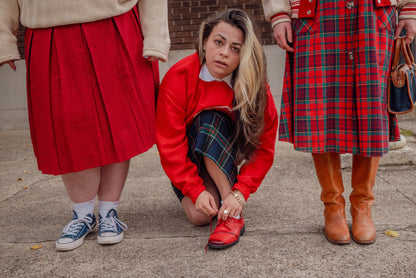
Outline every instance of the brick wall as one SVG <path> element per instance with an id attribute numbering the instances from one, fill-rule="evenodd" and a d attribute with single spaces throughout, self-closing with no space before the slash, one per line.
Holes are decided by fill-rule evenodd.
<path id="1" fill-rule="evenodd" d="M 195 49 L 195 44 L 198 37 L 199 24 L 206 18 L 217 11 L 221 11 L 227 8 L 237 8 L 245 10 L 249 14 L 256 24 L 256 32 L 263 45 L 274 44 L 270 23 L 265 22 L 261 2 L 260 0 L 187 0 L 183 1 L 179 0 L 168 0 L 169 14 L 169 29 L 172 43 L 171 50 L 191 49 Z M 21 26 L 18 36 L 18 44 L 20 53 L 24 58 L 24 28 Z"/>
<path id="2" fill-rule="evenodd" d="M 270 24 L 264 20 L 264 16 L 261 1 L 257 0 L 187 0 L 183 1 L 175 0 L 169 0 L 169 28 L 172 45 L 171 50 L 186 49 L 194 49 L 198 36 L 198 32 L 201 22 L 209 16 L 218 11 L 221 11 L 227 8 L 238 8 L 247 12 L 256 24 L 256 32 L 263 45 L 273 44 L 274 42 L 271 29 Z"/>

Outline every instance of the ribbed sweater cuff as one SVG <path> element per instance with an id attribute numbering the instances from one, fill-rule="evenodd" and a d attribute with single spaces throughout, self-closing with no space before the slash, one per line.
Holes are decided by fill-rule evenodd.
<path id="1" fill-rule="evenodd" d="M 167 60 L 170 47 L 170 41 L 157 37 L 156 37 L 149 36 L 144 39 L 143 46 L 144 44 L 143 51 L 143 56 L 154 56 L 160 58 L 164 62 L 168 61 Z"/>
<path id="2" fill-rule="evenodd" d="M 291 20 L 288 14 L 284 13 L 280 13 L 275 15 L 271 18 L 271 22 L 272 28 L 278 24 L 282 22 L 291 22 Z"/>
<path id="3" fill-rule="evenodd" d="M 18 60 L 21 58 L 16 44 L 12 43 L 6 43 L 4 44 L 0 44 L 0 63 L 1 63 L 12 60 Z"/>
<path id="4" fill-rule="evenodd" d="M 233 190 L 235 189 L 240 191 L 243 195 L 246 201 L 247 201 L 248 197 L 249 199 L 250 194 L 250 190 L 246 187 L 238 183 L 236 183 L 233 188 Z"/>
<path id="5" fill-rule="evenodd" d="M 183 190 L 182 193 L 187 196 L 191 198 L 192 202 L 195 204 L 196 201 L 199 196 L 202 192 L 206 190 L 206 188 L 202 185 L 196 185 L 188 191 L 187 190 Z"/>
<path id="6" fill-rule="evenodd" d="M 399 14 L 399 19 L 404 19 L 408 18 L 412 19 L 416 19 L 416 4 L 411 3 L 413 4 L 408 4 L 403 7 Z"/>

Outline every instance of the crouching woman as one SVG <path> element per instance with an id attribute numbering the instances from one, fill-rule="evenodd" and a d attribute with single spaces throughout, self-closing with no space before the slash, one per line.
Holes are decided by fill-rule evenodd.
<path id="1" fill-rule="evenodd" d="M 219 219 L 216 228 L 208 240 L 208 246 L 217 249 L 227 248 L 237 243 L 244 232 L 244 222 L 242 211 L 249 196 L 256 191 L 273 163 L 277 126 L 277 113 L 273 99 L 266 80 L 266 66 L 265 57 L 261 46 L 255 35 L 252 22 L 245 12 L 237 9 L 228 9 L 207 19 L 201 26 L 196 53 L 185 58 L 172 66 L 163 79 L 159 92 L 156 115 L 156 138 L 162 166 L 173 185 L 173 189 L 181 202 L 187 216 L 192 223 L 199 226 L 207 225 L 214 215 Z"/>

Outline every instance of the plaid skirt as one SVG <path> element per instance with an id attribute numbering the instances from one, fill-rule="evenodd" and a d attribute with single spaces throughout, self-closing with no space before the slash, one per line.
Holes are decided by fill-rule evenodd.
<path id="1" fill-rule="evenodd" d="M 388 151 L 388 143 L 399 139 L 400 135 L 396 117 L 387 112 L 387 84 L 396 20 L 396 7 L 375 8 L 373 0 L 340 1 L 336 0 L 319 0 L 316 9 L 316 16 L 312 19 L 294 19 L 292 22 L 295 52 L 287 54 L 284 85 L 283 89 L 279 133 L 279 140 L 293 143 L 296 150 L 315 153 L 333 152 L 358 154 L 369 157 L 382 155 Z M 354 5 L 346 3 L 354 1 Z"/>
<path id="2" fill-rule="evenodd" d="M 191 161 L 196 164 L 199 173 L 203 164 L 203 156 L 206 156 L 213 160 L 217 165 L 226 175 L 231 185 L 236 184 L 237 166 L 234 164 L 236 155 L 236 150 L 231 146 L 234 125 L 231 119 L 223 113 L 213 110 L 201 112 L 195 119 L 191 126 L 187 129 L 187 136 L 189 149 L 187 154 Z M 172 184 L 173 189 L 180 201 L 185 197 L 181 191 Z"/>

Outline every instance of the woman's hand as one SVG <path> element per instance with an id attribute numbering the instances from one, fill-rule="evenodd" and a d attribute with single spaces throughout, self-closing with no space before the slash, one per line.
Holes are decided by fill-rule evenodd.
<path id="1" fill-rule="evenodd" d="M 214 198 L 209 192 L 205 190 L 198 197 L 195 202 L 195 206 L 196 210 L 209 216 L 213 216 L 217 214 L 218 213 L 218 209 Z"/>
<path id="2" fill-rule="evenodd" d="M 151 62 L 155 62 L 161 60 L 160 58 L 153 56 L 145 56 L 144 58 Z"/>
<path id="3" fill-rule="evenodd" d="M 288 43 L 292 43 L 293 42 L 292 31 L 292 27 L 290 22 L 281 22 L 274 26 L 273 31 L 273 33 L 275 40 L 279 47 L 287 51 L 292 52 L 295 50 L 291 47 L 290 47 Z"/>
<path id="4" fill-rule="evenodd" d="M 225 221 L 230 217 L 236 217 L 240 215 L 242 211 L 243 207 L 241 205 L 234 196 L 230 193 L 225 198 L 218 214 L 218 220 L 222 220 Z"/>
<path id="5" fill-rule="evenodd" d="M 0 62 L 0 66 L 5 65 L 3 64 L 8 64 L 15 72 L 16 70 L 16 66 L 13 60 L 12 61 L 8 61 L 1 63 Z"/>
<path id="6" fill-rule="evenodd" d="M 410 44 L 413 40 L 413 39 L 416 35 L 416 19 L 401 19 L 398 24 L 396 28 L 395 35 L 394 39 L 398 38 L 403 28 L 405 29 L 407 33 L 406 36 L 406 44 Z"/>

